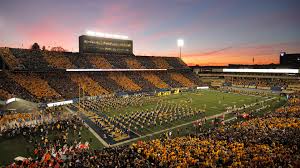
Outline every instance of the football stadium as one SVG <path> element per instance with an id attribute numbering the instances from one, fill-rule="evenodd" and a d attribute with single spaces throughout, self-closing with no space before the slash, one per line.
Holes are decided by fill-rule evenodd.
<path id="1" fill-rule="evenodd" d="M 278 53 L 279 64 L 253 64 L 240 64 L 233 64 L 213 66 L 209 65 L 188 65 L 182 57 L 183 38 L 177 41 L 180 48 L 180 56 L 139 55 L 133 52 L 137 42 L 124 35 L 87 31 L 77 36 L 78 52 L 72 52 L 57 48 L 52 51 L 33 42 L 31 48 L 0 46 L 0 167 L 127 167 L 292 167 L 300 167 L 300 54 L 293 54 L 285 52 Z"/>

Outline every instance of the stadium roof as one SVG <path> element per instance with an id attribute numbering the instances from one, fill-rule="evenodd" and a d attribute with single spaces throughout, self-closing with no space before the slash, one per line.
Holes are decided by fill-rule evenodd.
<path id="1" fill-rule="evenodd" d="M 224 67 L 223 72 L 231 72 L 235 73 L 233 72 L 244 73 L 299 73 L 299 69 L 233 69 L 225 68 Z"/>

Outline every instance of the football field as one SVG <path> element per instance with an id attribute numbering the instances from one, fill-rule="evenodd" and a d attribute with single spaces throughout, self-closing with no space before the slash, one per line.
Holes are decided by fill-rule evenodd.
<path id="1" fill-rule="evenodd" d="M 88 108 L 84 110 L 89 112 L 88 117 L 86 117 L 88 124 L 92 126 L 93 130 L 96 127 L 100 127 L 100 132 L 98 128 L 96 128 L 97 134 L 108 143 L 106 144 L 117 145 L 155 135 L 159 135 L 169 130 L 180 130 L 185 133 L 189 133 L 190 129 L 181 129 L 188 126 L 192 127 L 192 123 L 200 119 L 212 119 L 220 116 L 224 114 L 226 120 L 235 117 L 228 109 L 237 109 L 241 107 L 249 106 L 249 107 L 239 110 L 235 110 L 235 112 L 244 113 L 249 113 L 267 104 L 279 103 L 279 98 L 277 95 L 273 95 L 266 97 L 255 95 L 245 95 L 234 93 L 230 93 L 213 90 L 198 90 L 193 92 L 185 92 L 163 96 L 143 96 L 136 98 L 134 96 L 112 99 L 113 103 L 105 102 L 102 99 L 90 102 L 94 107 L 90 109 Z M 250 107 L 249 105 L 251 104 L 256 104 Z M 125 130 L 130 130 L 129 133 Z"/>
<path id="2" fill-rule="evenodd" d="M 162 101 L 169 104 L 177 104 L 186 105 L 193 108 L 201 109 L 205 110 L 205 116 L 208 116 L 220 113 L 226 111 L 226 107 L 233 107 L 235 104 L 237 108 L 238 107 L 249 104 L 259 101 L 267 99 L 267 97 L 254 96 L 235 94 L 237 93 L 227 93 L 211 90 L 202 90 L 194 92 L 185 92 L 177 94 L 174 94 L 166 96 L 160 96 L 154 97 L 152 101 L 148 103 L 143 104 L 143 106 L 128 106 L 121 109 L 111 109 L 103 112 L 109 116 L 117 116 L 126 113 L 133 113 L 137 111 L 141 111 L 149 109 L 153 109 L 156 105 L 156 103 Z"/>

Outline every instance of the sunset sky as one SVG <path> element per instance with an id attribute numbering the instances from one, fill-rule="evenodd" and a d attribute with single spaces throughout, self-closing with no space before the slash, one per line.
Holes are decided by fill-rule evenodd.
<path id="1" fill-rule="evenodd" d="M 278 63 L 280 50 L 289 53 L 300 52 L 300 0 L 117 0 L 20 0 L 0 0 L 0 46 L 27 48 L 34 42 L 38 42 L 42 46 L 61 46 L 70 51 L 78 51 L 78 36 L 83 34 L 88 30 L 126 35 L 134 41 L 134 54 L 139 55 L 178 56 L 179 52 L 176 43 L 177 38 L 182 38 L 186 41 L 182 51 L 184 61 L 190 65 L 198 64 L 203 65 L 224 65 L 230 63 L 238 63 L 247 64 L 252 63 L 253 56 L 256 64 L 271 63 Z"/>

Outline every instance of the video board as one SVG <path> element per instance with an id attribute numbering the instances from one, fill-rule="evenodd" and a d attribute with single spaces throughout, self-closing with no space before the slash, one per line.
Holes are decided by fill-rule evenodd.
<path id="1" fill-rule="evenodd" d="M 83 35 L 79 37 L 79 52 L 82 53 L 96 53 L 115 54 L 133 54 L 133 44 L 132 40 L 114 39 L 110 38 L 98 37 Z"/>

